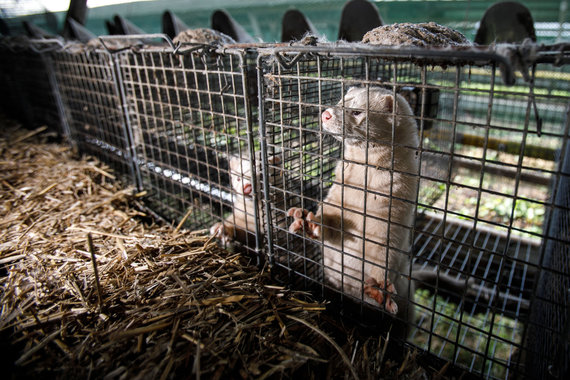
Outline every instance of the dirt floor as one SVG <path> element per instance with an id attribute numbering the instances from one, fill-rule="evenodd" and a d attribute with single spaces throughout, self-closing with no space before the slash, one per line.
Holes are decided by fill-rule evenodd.
<path id="1" fill-rule="evenodd" d="M 154 221 L 147 215 L 143 204 L 144 194 L 120 186 L 110 169 L 93 158 L 75 156 L 67 145 L 47 143 L 51 135 L 43 129 L 27 130 L 8 120 L 0 119 L 0 296 L 2 300 L 0 331 L 3 370 L 13 378 L 102 378 L 109 379 L 154 378 L 291 378 L 299 375 L 305 378 L 396 378 L 413 379 L 446 378 L 458 376 L 448 365 L 406 348 L 401 351 L 388 347 L 389 338 L 371 333 L 341 320 L 308 294 L 273 285 L 267 268 L 257 268 L 249 257 L 220 249 L 203 231 L 194 232 Z"/>

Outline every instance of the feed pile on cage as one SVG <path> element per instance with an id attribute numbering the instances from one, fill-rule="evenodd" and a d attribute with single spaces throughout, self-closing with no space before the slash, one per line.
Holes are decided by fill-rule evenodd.
<path id="1" fill-rule="evenodd" d="M 216 378 L 235 377 L 245 378 L 300 373 L 321 376 L 328 373 L 332 377 L 382 375 L 413 379 L 424 378 L 429 373 L 445 375 L 448 366 L 419 366 L 417 352 L 409 351 L 404 362 L 395 362 L 386 351 L 387 339 L 359 335 L 321 315 L 325 304 L 316 302 L 306 293 L 272 285 L 267 272 L 261 271 L 245 256 L 220 249 L 202 230 L 195 232 L 155 223 L 142 212 L 139 203 L 142 195 L 121 187 L 108 167 L 89 157 L 75 158 L 68 147 L 38 142 L 34 136 L 40 132 L 3 126 L 0 141 L 1 222 L 3 229 L 0 239 L 1 287 L 2 310 L 0 324 L 3 347 L 9 350 L 3 361 L 15 376 L 98 377 L 171 378 L 191 375 Z M 91 248 L 88 235 L 92 236 Z"/>

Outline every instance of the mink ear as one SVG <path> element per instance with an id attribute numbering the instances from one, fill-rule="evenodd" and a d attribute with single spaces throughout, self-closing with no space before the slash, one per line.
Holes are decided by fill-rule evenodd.
<path id="1" fill-rule="evenodd" d="M 393 112 L 394 106 L 394 99 L 392 95 L 385 95 L 383 101 L 386 111 L 386 112 L 391 113 Z"/>
<path id="2" fill-rule="evenodd" d="M 277 165 L 281 163 L 281 157 L 277 155 L 275 155 L 268 158 L 268 163 L 273 165 Z"/>

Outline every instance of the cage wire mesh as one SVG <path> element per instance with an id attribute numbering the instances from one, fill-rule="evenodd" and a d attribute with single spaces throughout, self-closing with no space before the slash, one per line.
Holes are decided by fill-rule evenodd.
<path id="1" fill-rule="evenodd" d="M 149 200 L 155 211 L 169 221 L 185 221 L 185 226 L 192 229 L 213 227 L 217 223 L 224 223 L 218 234 L 231 240 L 235 237 L 248 249 L 259 249 L 261 242 L 255 240 L 263 235 L 255 233 L 259 227 L 257 213 L 261 171 L 256 167 L 254 151 L 259 145 L 257 130 L 252 123 L 253 114 L 248 76 L 247 54 L 243 51 L 217 53 L 208 47 L 188 46 L 176 50 L 160 48 L 140 50 L 123 54 L 121 58 L 121 73 L 125 86 L 134 140 L 138 171 L 142 188 L 150 193 Z"/>
<path id="2" fill-rule="evenodd" d="M 58 98 L 57 84 L 53 75 L 52 61 L 50 51 L 61 47 L 61 43 L 56 40 L 29 40 L 25 38 L 5 38 L 0 41 L 0 55 L 2 59 L 0 63 L 0 79 L 3 90 L 0 95 L 2 107 L 7 115 L 21 119 L 27 127 L 32 128 L 46 126 L 52 130 L 62 134 L 66 134 L 65 123 L 62 107 Z"/>
<path id="3" fill-rule="evenodd" d="M 532 67 L 530 82 L 519 80 L 514 87 L 503 84 L 497 62 L 487 57 L 479 62 L 473 57 L 463 59 L 459 51 L 453 61 L 443 60 L 433 66 L 433 50 L 423 59 L 421 50 L 410 54 L 415 59 L 403 58 L 409 53 L 393 51 L 383 55 L 364 50 L 347 52 L 335 47 L 307 50 L 288 48 L 267 51 L 260 56 L 263 116 L 261 120 L 267 152 L 281 155 L 286 179 L 282 188 L 269 184 L 270 192 L 282 192 L 285 206 L 268 204 L 269 251 L 278 279 L 329 294 L 344 286 L 332 285 L 327 276 L 351 278 L 350 267 L 328 268 L 322 254 L 334 244 L 322 238 L 308 238 L 290 231 L 291 218 L 287 219 L 287 208 L 299 207 L 316 213 L 332 185 L 348 187 L 339 176 L 346 176 L 344 169 L 334 171 L 336 160 L 343 160 L 343 150 L 324 128 L 321 116 L 325 110 L 335 106 L 345 110 L 345 115 L 354 110 L 339 101 L 351 86 L 365 88 L 368 94 L 377 86 L 402 95 L 412 107 L 420 140 L 418 160 L 422 163 L 415 175 L 419 183 L 412 251 L 403 253 L 412 266 L 411 273 L 403 273 L 415 280 L 418 288 L 413 302 L 417 314 L 408 339 L 410 343 L 485 376 L 502 378 L 520 369 L 513 361 L 521 361 L 518 355 L 538 273 L 542 270 L 541 253 L 545 246 L 546 228 L 553 209 L 567 210 L 566 206 L 552 204 L 552 183 L 558 183 L 565 174 L 559 170 L 559 153 L 568 140 L 566 116 L 569 85 L 566 69 L 540 63 Z M 371 305 L 362 292 L 359 296 L 344 294 L 349 302 L 343 311 L 363 314 Z M 564 309 L 567 296 L 550 301 L 550 307 Z M 343 139 L 347 138 L 349 117 L 343 119 Z M 358 280 L 364 283 L 368 278 L 360 272 Z M 559 276 L 568 277 L 567 265 Z M 359 257 L 363 267 L 371 264 Z M 344 159 L 343 166 L 347 167 L 351 159 Z"/>
<path id="4" fill-rule="evenodd" d="M 237 239 L 248 250 L 267 253 L 276 280 L 325 295 L 343 315 L 367 324 L 388 326 L 394 318 L 362 287 L 368 268 L 381 267 L 387 263 L 366 261 L 322 238 L 312 238 L 290 228 L 295 219 L 288 215 L 292 207 L 316 212 L 334 186 L 352 194 L 385 197 L 391 207 L 403 202 L 415 220 L 408 226 L 390 213 L 386 220 L 358 214 L 372 223 L 387 223 L 410 234 L 410 246 L 398 245 L 395 239 L 379 242 L 337 229 L 340 238 L 375 244 L 396 253 L 406 265 L 385 272 L 414 280 L 418 289 L 394 294 L 389 286 L 385 294 L 407 310 L 407 315 L 397 315 L 393 336 L 480 375 L 492 378 L 567 373 L 569 280 L 568 251 L 569 112 L 570 87 L 567 62 L 563 58 L 564 45 L 531 57 L 527 81 L 519 77 L 514 85 L 503 84 L 512 74 L 504 57 L 489 52 L 477 51 L 320 46 L 217 50 L 207 46 L 139 46 L 114 52 L 73 43 L 54 51 L 19 49 L 0 43 L 2 72 L 0 78 L 9 90 L 8 104 L 19 110 L 52 107 L 51 93 L 62 124 L 69 123 L 69 137 L 82 153 L 94 155 L 110 165 L 123 180 L 148 192 L 148 206 L 163 218 L 193 229 L 206 229 L 225 242 Z M 361 117 L 412 118 L 419 144 L 396 142 L 396 122 L 390 124 L 392 151 L 413 150 L 417 166 L 402 170 L 393 154 L 385 167 L 368 161 L 366 173 L 383 170 L 390 179 L 384 189 L 360 189 L 344 184 L 345 168 L 355 164 L 347 147 L 350 119 Z M 379 89 L 410 106 L 410 117 L 397 107 L 384 114 L 371 106 L 370 95 Z M 336 248 L 337 254 L 360 262 L 360 271 L 345 272 L 345 266 L 331 267 L 324 257 Z M 400 199 L 393 180 L 401 174 L 418 183 L 412 199 Z M 342 110 L 342 130 L 335 135 L 325 128 L 323 111 Z M 341 292 L 328 280 L 332 274 L 360 284 L 360 292 Z M 356 109 L 345 96 L 352 87 L 364 89 L 367 101 Z M 53 71 L 53 75 L 33 77 L 29 69 Z M 370 135 L 370 123 L 365 132 L 359 141 Z M 341 201 L 341 212 L 350 212 Z"/>
<path id="5" fill-rule="evenodd" d="M 129 131 L 121 97 L 120 84 L 117 75 L 114 60 L 110 53 L 102 49 L 95 49 L 84 44 L 75 43 L 67 45 L 64 49 L 53 52 L 55 74 L 69 125 L 71 141 L 81 154 L 87 154 L 97 157 L 110 166 L 125 183 L 136 184 L 132 155 L 130 151 L 130 142 Z"/>
<path id="6" fill-rule="evenodd" d="M 533 307 L 529 311 L 529 320 L 526 326 L 526 337 L 523 336 L 524 348 L 517 360 L 525 364 L 525 373 L 528 378 L 539 378 L 547 374 L 552 378 L 559 378 L 566 377 L 570 368 L 570 323 L 570 289 L 569 264 L 570 254 L 569 246 L 570 236 L 570 144 L 565 140 L 557 167 L 558 172 L 553 178 L 551 188 L 552 194 L 550 200 L 552 206 L 549 211 L 550 215 L 543 228 L 548 232 L 543 242 L 541 255 L 538 261 L 539 268 L 542 267 L 537 279 L 535 290 L 531 295 L 534 299 Z M 570 109 L 566 107 L 565 134 L 569 133 L 569 115 Z"/>

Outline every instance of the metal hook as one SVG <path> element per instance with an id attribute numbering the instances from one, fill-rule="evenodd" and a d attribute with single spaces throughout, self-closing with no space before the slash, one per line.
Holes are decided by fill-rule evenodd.
<path id="1" fill-rule="evenodd" d="M 539 115 L 539 114 L 538 108 L 536 104 L 536 99 L 534 95 L 534 93 L 532 90 L 531 94 L 532 98 L 532 102 L 535 115 L 536 127 L 537 128 L 536 132 L 538 137 L 541 137 L 542 127 L 542 119 Z"/>
<path id="2" fill-rule="evenodd" d="M 305 53 L 301 52 L 299 52 L 290 62 L 286 62 L 284 57 L 279 54 L 280 53 L 275 53 L 276 58 L 283 68 L 287 69 L 287 70 L 292 68 L 295 64 L 301 60 Z"/>

